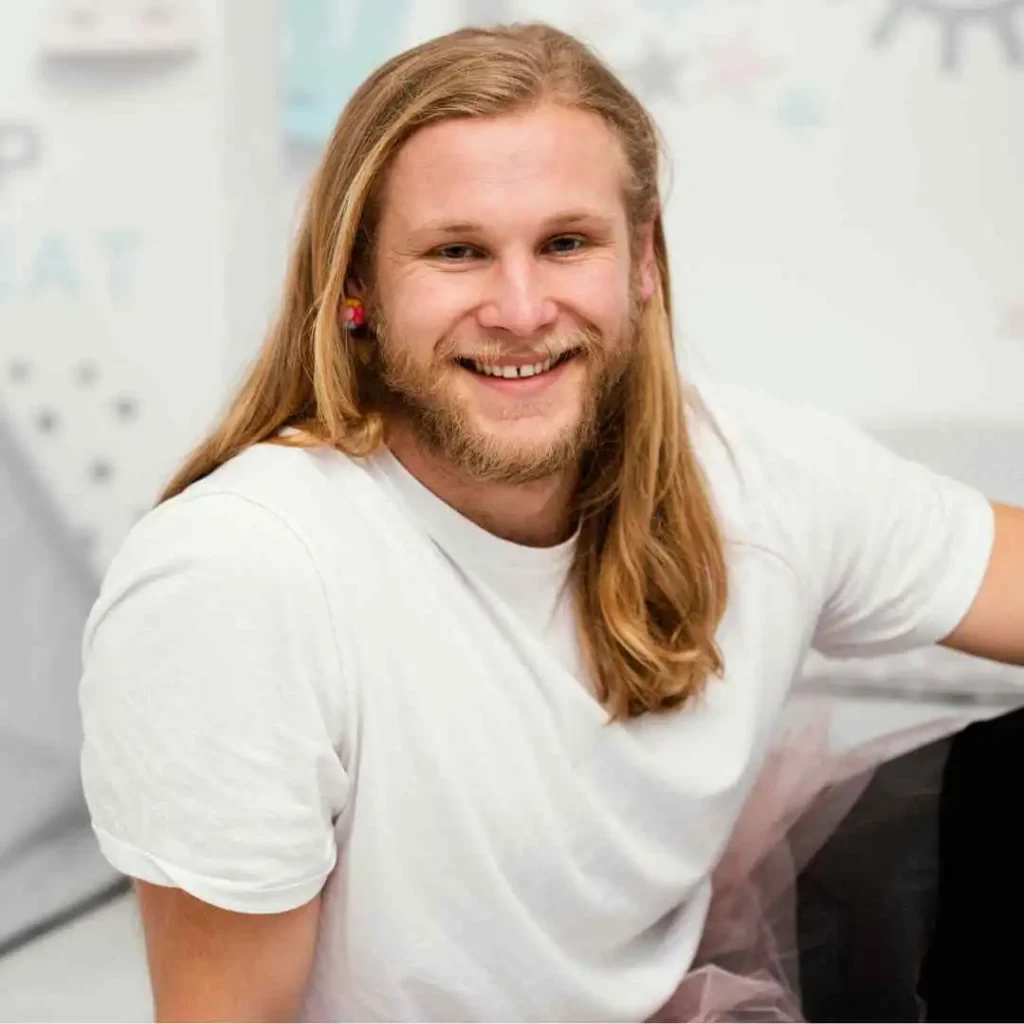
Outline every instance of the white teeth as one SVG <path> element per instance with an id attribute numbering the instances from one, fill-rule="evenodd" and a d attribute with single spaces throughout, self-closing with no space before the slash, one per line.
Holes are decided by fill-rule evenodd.
<path id="1" fill-rule="evenodd" d="M 508 379 L 520 378 L 533 376 L 548 371 L 554 363 L 550 359 L 543 362 L 521 366 L 500 366 L 484 364 L 472 359 L 472 364 L 475 371 L 480 374 Z"/>
<path id="2" fill-rule="evenodd" d="M 473 359 L 469 359 L 474 370 L 485 377 L 501 377 L 507 380 L 513 380 L 518 377 L 535 377 L 539 374 L 545 374 L 554 366 L 557 359 L 546 359 L 542 362 L 536 362 L 524 367 L 500 367 Z"/>

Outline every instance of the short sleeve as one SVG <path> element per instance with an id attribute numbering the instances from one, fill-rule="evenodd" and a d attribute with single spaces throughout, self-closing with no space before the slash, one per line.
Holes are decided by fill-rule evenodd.
<path id="1" fill-rule="evenodd" d="M 891 653 L 934 644 L 948 636 L 964 618 L 980 588 L 994 543 L 994 511 L 989 501 L 975 489 L 893 453 L 852 423 L 830 414 L 815 412 L 806 425 L 814 454 L 809 499 L 815 504 L 816 534 L 821 543 L 815 562 L 823 603 L 813 641 L 814 648 L 831 656 L 858 656 Z"/>
<path id="2" fill-rule="evenodd" d="M 183 889 L 210 904 L 238 912 L 274 913 L 300 906 L 315 896 L 337 861 L 333 823 L 348 801 L 348 779 L 338 754 L 331 693 L 340 686 L 340 669 L 330 616 L 316 566 L 304 543 L 277 514 L 240 496 L 224 493 L 185 494 L 157 508 L 138 524 L 112 563 L 85 630 L 80 701 L 84 731 L 81 765 L 85 795 L 100 848 L 116 869 L 142 880 Z"/>

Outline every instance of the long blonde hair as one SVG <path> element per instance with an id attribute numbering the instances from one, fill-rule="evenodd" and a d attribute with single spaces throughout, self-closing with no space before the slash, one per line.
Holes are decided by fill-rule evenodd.
<path id="1" fill-rule="evenodd" d="M 159 500 L 167 500 L 255 443 L 274 440 L 285 425 L 300 428 L 284 442 L 305 446 L 327 443 L 352 456 L 366 456 L 382 443 L 382 420 L 366 401 L 366 362 L 338 326 L 337 311 L 348 281 L 367 278 L 384 174 L 398 149 L 418 128 L 447 119 L 488 117 L 550 101 L 599 114 L 621 139 L 629 169 L 625 195 L 634 232 L 653 220 L 657 281 L 639 324 L 636 356 L 596 449 L 585 459 L 578 496 L 580 534 L 572 575 L 583 645 L 598 698 L 615 720 L 674 708 L 697 696 L 724 665 L 714 637 L 727 603 L 727 573 L 722 539 L 703 472 L 691 447 L 672 335 L 668 260 L 658 192 L 659 134 L 649 114 L 607 67 L 580 41 L 549 26 L 531 24 L 455 31 L 394 57 L 366 80 L 343 111 L 313 182 L 288 272 L 281 309 L 255 365 L 218 426 L 184 463 Z"/>

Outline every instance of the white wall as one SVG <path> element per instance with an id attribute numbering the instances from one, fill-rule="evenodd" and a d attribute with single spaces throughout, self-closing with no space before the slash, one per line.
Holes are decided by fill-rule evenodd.
<path id="1" fill-rule="evenodd" d="M 929 420 L 1022 421 L 1024 409 L 1024 3 L 1002 25 L 993 18 L 1006 5 L 990 0 L 936 0 L 934 16 L 908 12 L 883 41 L 872 38 L 900 0 L 690 0 L 638 3 L 627 0 L 513 0 L 515 15 L 548 18 L 591 39 L 647 100 L 666 133 L 675 174 L 667 212 L 681 328 L 692 355 L 730 376 L 846 412 L 868 424 Z M 942 64 L 942 27 L 947 20 L 961 44 L 955 68 Z M 1019 44 L 1013 63 L 1011 31 Z"/>

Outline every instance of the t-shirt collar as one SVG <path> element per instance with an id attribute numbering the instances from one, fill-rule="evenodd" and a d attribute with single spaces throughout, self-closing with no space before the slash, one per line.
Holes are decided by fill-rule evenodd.
<path id="1" fill-rule="evenodd" d="M 566 573 L 571 565 L 575 551 L 576 535 L 555 546 L 535 547 L 519 544 L 496 536 L 463 515 L 436 495 L 416 478 L 387 448 L 383 447 L 370 458 L 370 468 L 395 496 L 413 510 L 432 539 L 459 563 L 469 562 L 506 572 L 533 574 Z"/>

